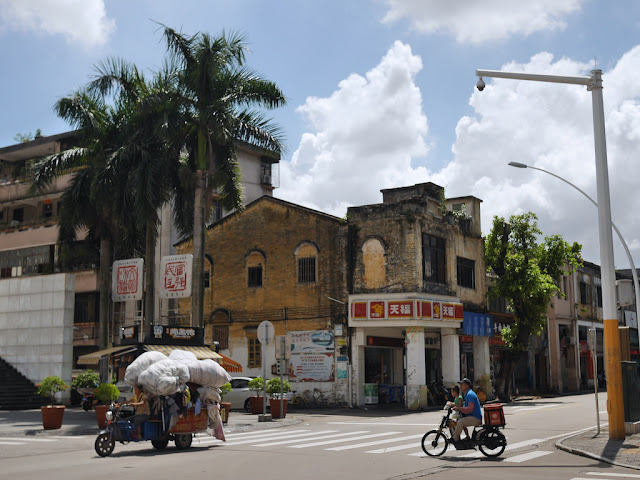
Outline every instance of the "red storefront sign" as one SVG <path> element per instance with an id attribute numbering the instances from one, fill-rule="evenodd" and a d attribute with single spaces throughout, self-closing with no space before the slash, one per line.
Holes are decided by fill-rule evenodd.
<path id="1" fill-rule="evenodd" d="M 420 301 L 419 303 L 420 313 L 420 318 L 431 318 L 432 316 L 432 306 L 431 302 L 424 301 Z"/>
<path id="2" fill-rule="evenodd" d="M 386 318 L 386 313 L 385 302 L 381 301 L 374 302 L 369 302 L 369 318 Z"/>
<path id="3" fill-rule="evenodd" d="M 366 319 L 367 317 L 367 302 L 353 302 L 352 305 L 352 318 L 362 319 Z"/>
<path id="4" fill-rule="evenodd" d="M 464 309 L 462 304 L 450 302 L 437 302 L 418 300 L 372 300 L 368 301 L 352 301 L 350 307 L 351 319 L 371 319 L 375 320 L 392 319 L 406 319 L 413 318 L 431 320 L 458 321 L 462 321 L 464 316 Z"/>
<path id="5" fill-rule="evenodd" d="M 413 301 L 397 301 L 395 302 L 388 302 L 389 313 L 388 314 L 389 318 L 410 318 L 414 316 L 413 311 Z"/>

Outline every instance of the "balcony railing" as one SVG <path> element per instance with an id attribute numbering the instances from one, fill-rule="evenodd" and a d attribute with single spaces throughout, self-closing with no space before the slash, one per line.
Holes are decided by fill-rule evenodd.
<path id="1" fill-rule="evenodd" d="M 35 228 L 55 226 L 58 220 L 58 216 L 47 217 L 32 218 L 21 222 L 15 221 L 0 223 L 0 233 L 8 233 L 27 230 Z"/>

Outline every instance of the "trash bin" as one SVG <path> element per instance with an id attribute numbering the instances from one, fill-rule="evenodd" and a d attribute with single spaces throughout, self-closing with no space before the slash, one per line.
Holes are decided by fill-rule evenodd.
<path id="1" fill-rule="evenodd" d="M 365 400 L 365 404 L 378 404 L 378 384 L 366 383 L 364 384 Z"/>
<path id="2" fill-rule="evenodd" d="M 623 388 L 624 410 L 625 422 L 635 422 L 640 421 L 640 382 L 638 378 L 637 365 L 635 361 L 622 361 L 622 374 Z"/>

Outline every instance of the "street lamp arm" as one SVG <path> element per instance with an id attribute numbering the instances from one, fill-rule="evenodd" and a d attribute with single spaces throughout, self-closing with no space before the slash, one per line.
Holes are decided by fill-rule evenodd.
<path id="1" fill-rule="evenodd" d="M 618 228 L 612 220 L 611 225 L 613 229 L 616 233 L 623 247 L 628 259 L 631 269 L 634 286 L 636 307 L 636 315 L 638 320 L 640 317 L 640 284 L 632 255 L 627 245 Z M 548 174 L 556 178 L 569 185 L 581 193 L 597 208 L 598 206 L 597 202 L 585 192 L 574 184 L 563 178 L 549 171 L 539 168 L 516 162 L 510 162 L 509 165 L 518 168 L 528 168 L 540 171 Z"/>
<path id="2" fill-rule="evenodd" d="M 593 84 L 593 79 L 589 76 L 563 76 L 553 75 L 533 74 L 521 72 L 509 72 L 490 70 L 483 70 L 477 69 L 475 74 L 479 77 L 488 77 L 536 81 L 583 85 L 589 87 Z"/>

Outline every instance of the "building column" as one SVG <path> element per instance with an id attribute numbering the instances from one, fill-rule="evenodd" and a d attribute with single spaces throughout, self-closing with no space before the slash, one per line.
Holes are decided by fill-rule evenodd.
<path id="1" fill-rule="evenodd" d="M 459 337 L 457 334 L 455 329 L 443 328 L 441 331 L 442 368 L 443 383 L 448 386 L 459 383 L 460 379 L 460 358 Z"/>
<path id="2" fill-rule="evenodd" d="M 365 356 L 364 351 L 366 343 L 366 336 L 363 328 L 355 328 L 352 345 L 353 345 L 351 367 L 351 392 L 352 398 L 357 406 L 364 406 L 365 404 L 364 388 L 365 368 Z"/>
<path id="3" fill-rule="evenodd" d="M 489 375 L 490 371 L 489 337 L 485 336 L 473 336 L 473 343 L 474 367 L 474 381 L 477 385 L 482 375 Z M 485 392 L 488 394 L 492 392 Z"/>
<path id="4" fill-rule="evenodd" d="M 406 330 L 406 404 L 410 410 L 417 410 L 420 406 L 420 388 L 425 385 L 426 376 L 425 353 L 425 339 L 423 327 L 411 327 Z"/>

